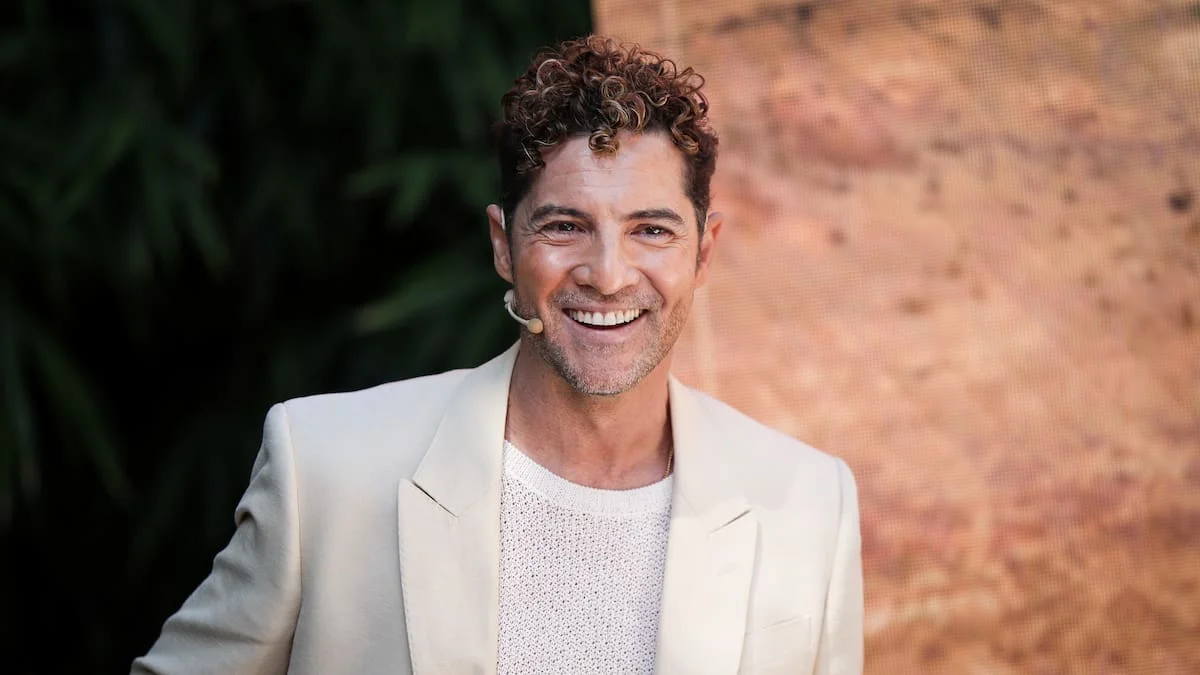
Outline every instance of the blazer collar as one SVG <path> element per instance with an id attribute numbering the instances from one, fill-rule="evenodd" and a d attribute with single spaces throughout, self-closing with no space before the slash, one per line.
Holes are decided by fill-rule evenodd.
<path id="1" fill-rule="evenodd" d="M 737 477 L 736 467 L 728 460 L 740 439 L 705 410 L 703 397 L 671 378 L 669 397 L 676 457 L 676 477 L 669 531 L 655 670 L 659 674 L 729 675 L 737 671 L 741 658 L 748 605 L 756 558 L 758 525 Z"/>
<path id="2" fill-rule="evenodd" d="M 737 439 L 724 439 L 721 429 L 715 428 L 710 417 L 702 409 L 702 396 L 687 387 L 672 376 L 669 381 L 669 404 L 675 453 L 675 491 L 674 508 L 689 516 L 698 518 L 707 530 L 715 531 L 747 511 L 748 502 L 734 473 L 726 454 L 731 448 L 722 446 Z"/>
<path id="3" fill-rule="evenodd" d="M 495 673 L 498 638 L 499 524 L 502 453 L 509 387 L 519 343 L 467 375 L 455 391 L 427 451 L 410 481 L 401 481 L 399 496 L 399 541 L 406 621 L 414 670 L 418 673 L 451 671 Z M 757 539 L 757 525 L 727 457 L 737 439 L 706 414 L 702 398 L 673 377 L 669 379 L 669 405 L 675 451 L 675 479 L 655 672 L 722 675 L 735 672 L 739 663 Z"/>
<path id="4" fill-rule="evenodd" d="M 413 671 L 417 675 L 452 672 L 492 675 L 496 672 L 499 601 L 499 539 L 502 453 L 509 382 L 516 353 L 515 346 L 481 367 L 468 371 L 451 398 L 429 447 L 411 479 L 400 480 L 397 503 L 398 543 L 405 622 Z"/>
<path id="5" fill-rule="evenodd" d="M 484 497 L 498 498 L 498 489 L 502 467 L 502 445 L 505 431 L 509 385 L 519 345 L 519 341 L 497 357 L 468 373 L 451 398 L 429 448 L 414 474 L 412 481 L 451 514 L 458 516 Z"/>
<path id="6" fill-rule="evenodd" d="M 493 360 L 469 372 L 452 397 L 425 456 L 413 476 L 413 482 L 450 513 L 457 516 L 489 493 L 499 483 L 502 466 L 499 449 L 504 437 L 509 387 L 519 345 L 519 341 Z M 690 514 L 700 518 L 710 530 L 718 528 L 745 512 L 748 503 L 737 481 L 730 480 L 732 468 L 719 445 L 720 436 L 700 408 L 700 396 L 671 375 L 668 383 L 669 401 L 675 457 L 675 504 Z"/>

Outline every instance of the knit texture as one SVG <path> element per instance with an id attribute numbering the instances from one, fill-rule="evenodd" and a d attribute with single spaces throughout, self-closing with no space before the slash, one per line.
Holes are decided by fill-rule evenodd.
<path id="1" fill-rule="evenodd" d="M 629 490 L 602 490 L 574 484 L 547 470 L 506 442 L 502 493 L 498 671 L 500 675 L 623 673 L 653 673 L 667 543 L 673 476 L 646 487 Z"/>

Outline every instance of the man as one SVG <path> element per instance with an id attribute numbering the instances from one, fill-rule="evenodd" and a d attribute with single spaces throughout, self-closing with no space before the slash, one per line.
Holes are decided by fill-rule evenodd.
<path id="1" fill-rule="evenodd" d="M 503 118 L 497 126 L 503 195 L 487 210 L 496 271 L 514 287 L 504 306 L 523 326 L 518 344 L 482 367 L 398 382 L 359 392 L 296 399 L 271 408 L 249 487 L 236 511 L 237 531 L 206 580 L 165 625 L 159 641 L 132 668 L 137 673 L 803 673 L 846 674 L 862 672 L 862 604 L 859 525 L 854 481 L 844 463 L 782 435 L 677 382 L 669 374 L 672 350 L 687 318 L 694 291 L 705 279 L 722 222 L 707 210 L 716 149 L 698 76 L 646 52 L 591 36 L 540 54 L 503 100 Z"/>

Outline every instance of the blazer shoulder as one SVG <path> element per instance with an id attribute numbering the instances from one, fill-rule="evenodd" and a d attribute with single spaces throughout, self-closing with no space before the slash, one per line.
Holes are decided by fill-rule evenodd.
<path id="1" fill-rule="evenodd" d="M 290 416 L 299 416 L 316 421 L 331 418 L 344 418 L 348 415 L 356 417 L 395 413 L 397 407 L 410 408 L 414 406 L 444 404 L 471 369 L 458 369 L 435 374 L 384 383 L 371 387 L 352 391 L 318 394 L 294 398 L 281 402 L 288 410 Z"/>
<path id="2" fill-rule="evenodd" d="M 417 464 L 434 434 L 452 395 L 470 370 L 463 369 L 382 384 L 361 390 L 313 395 L 290 399 L 274 406 L 284 412 L 288 434 L 298 470 L 346 472 L 359 465 L 368 471 L 394 466 L 396 472 L 407 472 Z"/>
<path id="3" fill-rule="evenodd" d="M 695 397 L 707 420 L 722 430 L 725 437 L 732 434 L 738 437 L 738 446 L 763 455 L 760 459 L 769 461 L 773 459 L 810 463 L 829 471 L 837 471 L 836 465 L 843 460 L 772 427 L 735 408 L 729 404 L 701 391 L 689 388 L 689 392 Z"/>
<path id="4" fill-rule="evenodd" d="M 757 502 L 765 501 L 778 503 L 781 495 L 787 494 L 807 502 L 811 499 L 839 502 L 844 489 L 854 490 L 852 473 L 845 461 L 765 424 L 712 396 L 694 389 L 689 389 L 709 430 L 711 441 L 720 445 L 719 451 L 727 460 L 733 475 L 739 476 L 748 497 Z"/>

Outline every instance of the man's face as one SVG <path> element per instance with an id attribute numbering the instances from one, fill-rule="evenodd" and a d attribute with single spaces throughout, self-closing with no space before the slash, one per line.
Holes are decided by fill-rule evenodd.
<path id="1" fill-rule="evenodd" d="M 579 393 L 609 396 L 627 391 L 658 367 L 669 368 L 668 356 L 685 324 L 696 288 L 704 282 L 720 220 L 713 216 L 701 237 L 692 206 L 684 190 L 684 158 L 664 133 L 619 133 L 620 149 L 615 155 L 599 155 L 590 150 L 586 136 L 573 137 L 543 154 L 545 164 L 530 191 L 514 211 L 510 244 L 499 224 L 499 207 L 488 207 L 495 264 L 498 273 L 515 286 L 517 313 L 542 318 L 545 331 L 528 337 L 539 356 Z"/>

